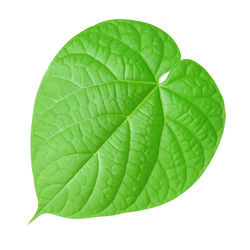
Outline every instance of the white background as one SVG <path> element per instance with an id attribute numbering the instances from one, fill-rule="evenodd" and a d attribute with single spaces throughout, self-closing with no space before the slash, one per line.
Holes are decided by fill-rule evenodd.
<path id="1" fill-rule="evenodd" d="M 202 250 L 207 249 L 250 249 L 250 165 L 249 161 L 250 151 L 250 111 L 250 65 L 249 60 L 250 52 L 250 10 L 249 1 L 189 0 L 180 1 L 154 0 L 124 0 L 52 1 L 24 1 L 16 1 L 2 0 L 0 4 L 0 80 L 0 143 L 1 147 L 0 170 L 0 249 L 47 249 L 89 249 L 167 249 L 171 250 L 182 249 Z M 30 132 L 33 106 L 36 93 L 45 70 L 58 51 L 68 40 L 81 31 L 101 21 L 116 18 L 126 18 L 148 22 L 157 26 L 172 36 L 181 50 L 182 58 L 189 58 L 198 62 L 212 75 L 224 98 L 227 114 L 225 131 L 219 147 L 211 163 L 201 178 L 185 193 L 173 201 L 153 209 L 107 217 L 78 220 L 66 219 L 51 215 L 43 215 L 31 224 L 26 225 L 35 212 L 37 205 L 30 160 Z"/>

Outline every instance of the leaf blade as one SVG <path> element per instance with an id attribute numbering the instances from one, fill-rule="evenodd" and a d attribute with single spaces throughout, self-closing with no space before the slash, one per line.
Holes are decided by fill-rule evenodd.
<path id="1" fill-rule="evenodd" d="M 215 152 L 223 132 L 225 116 L 223 100 L 213 80 L 201 66 L 190 60 L 180 60 L 180 52 L 174 41 L 164 32 L 150 24 L 127 20 L 111 20 L 96 25 L 82 32 L 67 43 L 51 63 L 43 79 L 37 95 L 33 116 L 31 141 L 32 153 L 32 165 L 36 190 L 39 202 L 38 209 L 31 222 L 44 212 L 71 218 L 85 218 L 97 216 L 110 215 L 153 207 L 167 202 L 182 193 L 196 181 L 205 169 Z M 170 70 L 168 77 L 162 84 L 158 83 L 160 76 Z"/>

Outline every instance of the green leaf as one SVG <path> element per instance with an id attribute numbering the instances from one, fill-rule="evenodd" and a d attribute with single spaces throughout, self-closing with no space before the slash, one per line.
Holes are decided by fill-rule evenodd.
<path id="1" fill-rule="evenodd" d="M 36 99 L 33 116 L 31 142 L 33 175 L 38 199 L 38 209 L 32 220 L 45 213 L 49 213 L 70 218 L 83 218 L 116 214 L 144 209 L 160 205 L 175 198 L 189 188 L 201 175 L 213 157 L 223 132 L 225 117 L 223 100 L 213 80 L 201 66 L 190 60 L 180 60 L 180 53 L 176 44 L 166 33 L 151 25 L 141 22 L 126 20 L 112 20 L 100 23 L 82 32 L 69 41 L 60 51 L 50 65 L 42 81 Z M 167 79 L 160 84 L 159 79 L 165 72 L 169 72 Z"/>

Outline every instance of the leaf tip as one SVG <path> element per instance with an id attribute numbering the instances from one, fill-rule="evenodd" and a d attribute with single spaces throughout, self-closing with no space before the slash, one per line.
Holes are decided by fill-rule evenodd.
<path id="1" fill-rule="evenodd" d="M 28 225 L 31 223 L 42 214 L 38 209 L 37 211 L 32 218 L 28 223 Z"/>

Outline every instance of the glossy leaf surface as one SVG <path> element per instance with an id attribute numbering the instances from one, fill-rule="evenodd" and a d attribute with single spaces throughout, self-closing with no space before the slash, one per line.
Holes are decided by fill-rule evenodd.
<path id="1" fill-rule="evenodd" d="M 38 92 L 34 109 L 31 140 L 33 174 L 38 200 L 38 209 L 33 219 L 44 213 L 49 213 L 72 218 L 83 218 L 116 214 L 124 212 L 140 210 L 160 205 L 177 197 L 193 184 L 201 175 L 213 157 L 223 132 L 225 117 L 223 100 L 213 80 L 201 66 L 190 60 L 180 60 L 180 52 L 174 41 L 164 32 L 150 24 L 127 20 L 111 20 L 95 25 L 77 35 L 64 46 L 51 63 L 43 79 Z M 167 79 L 159 84 L 160 76 L 169 71 Z"/>

